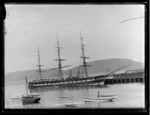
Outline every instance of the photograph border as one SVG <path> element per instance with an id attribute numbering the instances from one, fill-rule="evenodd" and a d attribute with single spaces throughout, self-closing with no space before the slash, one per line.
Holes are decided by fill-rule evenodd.
<path id="1" fill-rule="evenodd" d="M 71 2 L 73 3 L 65 2 L 49 2 L 44 0 L 40 1 L 36 1 L 36 2 L 31 0 L 23 1 L 20 2 L 19 0 L 18 1 L 12 0 L 11 1 L 5 0 L 5 1 L 3 0 L 4 5 L 7 4 L 22 4 L 22 5 L 26 4 L 30 5 L 35 4 L 39 5 L 40 4 L 63 4 L 71 5 L 73 4 L 78 5 L 85 4 L 98 5 L 105 4 L 103 5 L 112 4 L 118 5 L 123 4 L 141 4 L 145 5 L 145 108 L 111 108 L 113 109 L 108 108 L 104 108 L 96 109 L 98 108 L 92 109 L 89 108 L 85 109 L 80 108 L 72 109 L 33 109 L 5 109 L 4 105 L 5 99 L 5 83 L 4 85 L 5 79 L 5 68 L 4 64 L 5 60 L 4 54 L 5 55 L 5 34 L 7 34 L 7 30 L 5 30 L 5 20 L 7 17 L 7 11 L 4 9 L 1 11 L 3 12 L 2 17 L 4 14 L 4 18 L 2 22 L 2 38 L 0 44 L 1 42 L 1 54 L 4 56 L 1 56 L 2 68 L 0 69 L 3 69 L 1 73 L 2 92 L 1 93 L 2 99 L 1 103 L 2 107 L 2 113 L 41 113 L 67 113 L 71 112 L 76 113 L 80 112 L 81 113 L 146 113 L 148 112 L 149 104 L 149 30 L 148 32 L 149 24 L 149 1 L 143 0 L 135 2 L 136 1 L 124 1 L 120 2 L 116 1 L 110 2 L 92 2 L 94 1 L 88 2 Z M 6 11 L 6 13 L 4 12 Z"/>

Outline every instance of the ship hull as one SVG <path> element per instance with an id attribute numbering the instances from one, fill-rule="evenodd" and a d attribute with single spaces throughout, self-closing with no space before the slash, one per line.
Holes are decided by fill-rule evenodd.
<path id="1" fill-rule="evenodd" d="M 40 97 L 32 96 L 25 96 L 27 97 L 23 96 L 22 98 L 22 102 L 25 106 L 25 104 L 29 104 L 40 103 L 38 102 L 42 99 Z"/>
<path id="2" fill-rule="evenodd" d="M 90 77 L 88 78 L 82 78 L 74 79 L 58 80 L 53 81 L 47 80 L 43 81 L 29 82 L 29 88 L 44 87 L 59 87 L 59 86 L 63 87 L 67 86 L 68 87 L 80 86 L 95 85 L 104 85 L 105 78 L 106 79 L 112 79 L 112 77 L 102 77 L 98 78 L 100 77 L 94 78 L 95 77 Z"/>

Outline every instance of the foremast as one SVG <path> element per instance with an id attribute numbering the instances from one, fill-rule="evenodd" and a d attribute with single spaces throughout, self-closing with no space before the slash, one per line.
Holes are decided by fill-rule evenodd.
<path id="1" fill-rule="evenodd" d="M 85 76 L 88 77 L 88 71 L 87 66 L 90 66 L 88 65 L 87 64 L 86 59 L 88 59 L 90 58 L 85 56 L 84 47 L 85 45 L 83 43 L 83 39 L 81 31 L 80 32 L 81 44 L 82 54 L 81 58 L 83 59 L 82 65 L 83 64 L 82 66 L 84 67 Z"/>
<path id="2" fill-rule="evenodd" d="M 58 61 L 58 66 L 59 67 L 50 69 L 53 70 L 58 69 L 58 75 L 61 80 L 63 77 L 63 75 L 62 68 L 67 67 L 71 66 L 70 65 L 66 66 L 62 66 L 61 61 L 65 61 L 65 59 L 61 59 L 60 52 L 61 47 L 60 46 L 58 38 L 58 33 L 57 36 L 57 48 L 56 46 L 58 53 L 58 59 L 55 59 L 55 61 Z"/>
<path id="3" fill-rule="evenodd" d="M 42 71 L 41 67 L 44 65 L 41 65 L 40 60 L 40 55 L 39 46 L 37 46 L 38 54 L 38 63 L 37 68 L 38 66 L 38 71 L 36 72 L 39 72 L 39 80 L 43 79 L 42 78 L 42 72 L 45 72 L 43 71 Z"/>

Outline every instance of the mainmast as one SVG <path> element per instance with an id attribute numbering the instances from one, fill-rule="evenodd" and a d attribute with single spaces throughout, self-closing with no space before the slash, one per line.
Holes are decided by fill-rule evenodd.
<path id="1" fill-rule="evenodd" d="M 26 74 L 25 77 L 25 79 L 26 91 L 28 97 L 28 82 Z"/>
<path id="2" fill-rule="evenodd" d="M 58 59 L 54 59 L 57 61 L 58 61 L 58 67 L 57 68 L 53 68 L 50 70 L 58 69 L 58 73 L 60 78 L 62 79 L 63 75 L 62 68 L 67 67 L 71 66 L 70 65 L 66 66 L 62 66 L 61 61 L 65 61 L 65 59 L 61 59 L 60 52 L 60 48 L 61 48 L 59 44 L 58 35 L 57 33 L 57 48 L 56 46 L 58 53 Z"/>
<path id="3" fill-rule="evenodd" d="M 88 77 L 88 73 L 87 66 L 88 66 L 90 65 L 87 65 L 86 60 L 87 59 L 88 59 L 90 58 L 85 56 L 84 47 L 85 45 L 83 43 L 83 39 L 81 31 L 80 32 L 81 44 L 82 54 L 81 58 L 83 59 L 83 63 L 82 61 L 83 65 L 82 64 L 83 68 L 84 66 L 85 76 Z"/>
<path id="4" fill-rule="evenodd" d="M 39 72 L 39 80 L 43 79 L 42 78 L 42 72 L 45 72 L 43 71 L 42 71 L 41 67 L 44 66 L 40 64 L 40 56 L 39 47 L 37 45 L 38 53 L 38 66 L 37 64 L 38 68 L 38 71 L 36 72 Z"/>

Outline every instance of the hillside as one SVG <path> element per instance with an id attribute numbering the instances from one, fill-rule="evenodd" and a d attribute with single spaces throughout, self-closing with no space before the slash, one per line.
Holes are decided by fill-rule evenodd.
<path id="1" fill-rule="evenodd" d="M 138 69 L 143 69 L 144 65 L 143 63 L 138 62 L 131 60 L 127 59 L 123 59 L 115 58 L 113 59 L 109 59 L 99 60 L 93 61 L 88 63 L 88 65 L 90 65 L 88 68 L 88 73 L 91 74 L 104 74 L 115 70 L 121 67 L 128 65 L 131 65 L 125 68 L 120 70 L 121 71 L 131 70 Z M 70 70 L 74 71 L 72 72 L 75 73 L 78 69 L 78 67 L 76 67 Z"/>
<path id="2" fill-rule="evenodd" d="M 100 74 L 104 74 L 112 71 L 116 69 L 130 64 L 130 66 L 123 69 L 120 71 L 131 70 L 138 69 L 142 69 L 144 66 L 144 64 L 142 63 L 127 59 L 123 59 L 113 58 L 115 59 L 110 59 L 98 60 L 90 62 L 87 63 L 87 64 L 92 66 L 88 67 L 88 73 L 91 75 Z M 39 73 L 35 72 L 38 70 L 27 70 L 29 71 L 24 71 L 8 73 L 5 74 L 5 82 L 6 84 L 17 83 L 24 82 L 24 77 L 26 73 L 27 76 L 29 81 L 30 80 L 38 79 L 37 74 Z M 53 69 L 53 71 L 49 69 L 45 69 L 43 73 L 43 78 L 56 78 L 57 76 L 57 72 L 56 70 L 54 71 Z M 72 71 L 73 75 L 76 75 L 78 70 L 78 67 L 74 67 L 76 68 L 69 69 Z M 67 71 L 63 71 L 64 76 L 68 76 Z M 80 68 L 80 73 L 83 73 L 82 68 Z"/>

